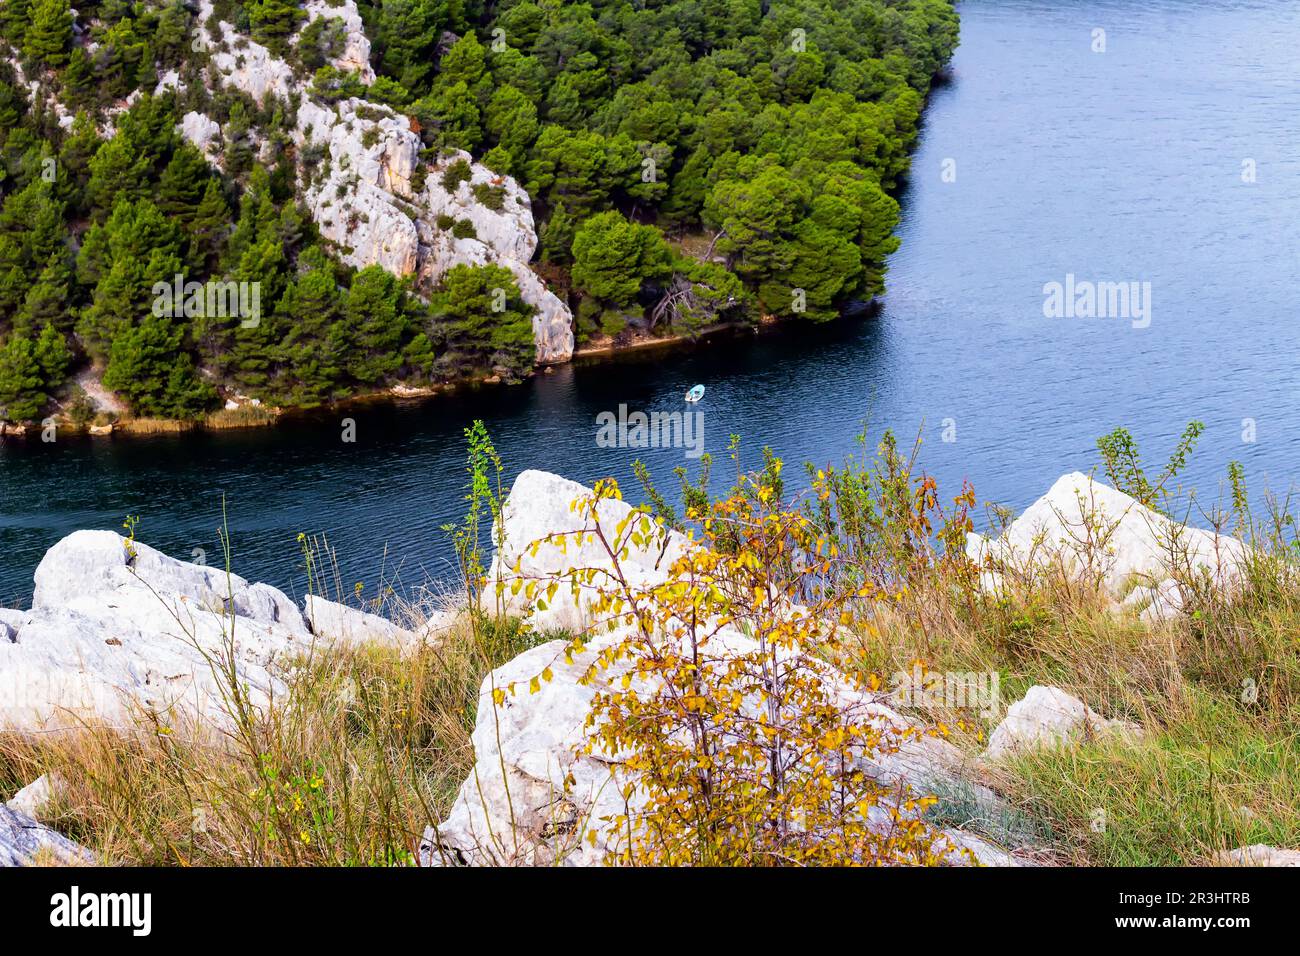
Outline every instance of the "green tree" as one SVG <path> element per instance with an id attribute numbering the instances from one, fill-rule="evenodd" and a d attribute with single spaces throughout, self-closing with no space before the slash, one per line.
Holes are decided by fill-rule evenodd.
<path id="1" fill-rule="evenodd" d="M 195 418 L 208 409 L 215 398 L 215 391 L 197 375 L 192 358 L 183 348 L 184 328 L 169 317 L 156 315 L 151 310 L 142 321 L 114 339 L 104 378 L 104 385 L 122 395 L 136 413 L 141 415 L 182 419 Z"/>
<path id="2" fill-rule="evenodd" d="M 0 351 L 0 410 L 8 420 L 25 421 L 34 420 L 49 400 L 43 390 L 43 374 L 36 358 L 31 340 L 24 335 L 13 333 Z"/>
<path id="3" fill-rule="evenodd" d="M 47 323 L 43 328 L 34 346 L 34 358 L 41 372 L 45 388 L 50 391 L 54 391 L 65 381 L 67 373 L 72 361 L 72 354 L 68 347 L 64 334 L 51 323 Z"/>
<path id="4" fill-rule="evenodd" d="M 304 15 L 300 7 L 289 0 L 254 0 L 246 6 L 254 38 L 278 56 L 284 57 L 289 52 L 288 41 L 296 29 L 299 21 Z"/>
<path id="5" fill-rule="evenodd" d="M 574 286 L 609 306 L 623 308 L 634 304 L 646 280 L 657 281 L 666 279 L 672 271 L 669 249 L 660 232 L 654 227 L 630 222 L 617 212 L 611 211 L 595 215 L 578 226 L 572 246 L 573 264 L 571 272 Z"/>
<path id="6" fill-rule="evenodd" d="M 401 365 L 401 345 L 409 326 L 404 308 L 404 291 L 398 281 L 381 266 L 373 265 L 359 271 L 354 277 L 343 305 L 344 317 L 353 335 L 347 366 L 348 373 L 359 382 L 370 385 L 392 376 Z"/>
<path id="7" fill-rule="evenodd" d="M 25 32 L 22 44 L 24 55 L 39 61 L 50 67 L 57 68 L 67 63 L 69 50 L 71 46 L 73 17 L 67 0 L 36 0 L 31 9 L 31 21 Z"/>
<path id="8" fill-rule="evenodd" d="M 446 343 L 449 363 L 462 370 L 498 366 L 504 367 L 514 374 L 521 375 L 531 368 L 536 360 L 532 328 L 533 308 L 522 301 L 515 278 L 508 268 L 495 265 L 474 266 L 458 265 L 449 270 L 443 278 L 440 289 L 431 299 L 431 306 L 439 332 Z"/>

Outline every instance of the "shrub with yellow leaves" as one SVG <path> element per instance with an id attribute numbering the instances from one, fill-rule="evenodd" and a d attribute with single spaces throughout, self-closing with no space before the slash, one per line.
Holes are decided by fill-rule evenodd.
<path id="1" fill-rule="evenodd" d="M 673 563 L 666 579 L 646 584 L 624 569 L 630 552 L 664 545 L 671 529 L 661 518 L 634 508 L 611 529 L 602 517 L 601 502 L 622 497 L 614 480 L 601 481 L 576 507 L 582 527 L 537 544 L 596 546 L 606 560 L 560 574 L 596 624 L 570 642 L 567 653 L 591 660 L 581 680 L 596 690 L 587 723 L 586 754 L 615 765 L 625 812 L 587 821 L 586 838 L 607 847 L 606 862 L 637 865 L 846 865 L 929 864 L 950 861 L 951 848 L 922 817 L 932 799 L 878 773 L 882 760 L 926 732 L 898 721 L 875 701 L 876 687 L 860 684 L 831 666 L 842 636 L 873 608 L 880 595 L 870 583 L 851 590 L 826 585 L 838 579 L 839 549 L 810 516 L 782 503 L 778 461 L 770 458 L 764 471 L 741 477 L 729 496 L 709 504 L 692 503 L 687 517 L 702 533 Z M 558 581 L 539 577 L 521 585 L 539 602 L 553 599 Z"/>

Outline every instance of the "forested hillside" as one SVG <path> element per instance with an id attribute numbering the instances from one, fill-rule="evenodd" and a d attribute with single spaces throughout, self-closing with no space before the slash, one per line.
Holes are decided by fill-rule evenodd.
<path id="1" fill-rule="evenodd" d="M 495 265 L 458 265 L 432 282 L 372 265 L 353 269 L 321 234 L 301 199 L 320 157 L 302 155 L 290 134 L 303 103 L 361 99 L 409 118 L 430 167 L 449 150 L 462 149 L 500 177 L 513 177 L 529 194 L 540 240 L 535 267 L 573 310 L 578 339 L 632 329 L 690 334 L 705 325 L 774 316 L 830 319 L 846 301 L 878 295 L 898 213 L 893 191 L 905 173 L 926 91 L 956 43 L 956 17 L 949 0 L 711 0 L 481 3 L 474 0 L 363 0 L 357 5 L 371 46 L 365 70 L 339 66 L 347 35 L 330 11 L 344 0 L 314 0 L 306 9 L 286 0 L 215 4 L 205 23 L 196 4 L 84 0 L 73 15 L 66 0 L 1 0 L 0 25 L 0 418 L 27 421 L 57 412 L 84 422 L 97 410 L 71 378 L 90 368 L 140 416 L 196 419 L 234 394 L 281 406 L 307 406 L 397 384 L 427 384 L 490 372 L 517 377 L 533 365 L 531 312 L 510 272 Z M 221 20 L 291 64 L 300 84 L 290 96 L 256 99 L 225 85 L 208 60 Z M 257 286 L 259 322 L 185 308 L 158 309 L 156 286 L 179 276 Z M 181 118 L 196 111 L 219 123 L 224 147 L 214 157 L 182 135 Z M 500 188 L 475 182 L 473 198 L 489 209 L 501 203 Z M 453 190 L 469 167 L 458 162 L 442 178 Z M 458 237 L 473 231 L 467 222 L 439 222 Z"/>

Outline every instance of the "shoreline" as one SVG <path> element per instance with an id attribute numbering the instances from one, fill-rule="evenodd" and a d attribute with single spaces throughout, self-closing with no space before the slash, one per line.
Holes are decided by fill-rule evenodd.
<path id="1" fill-rule="evenodd" d="M 771 333 L 792 324 L 766 317 L 755 325 L 722 323 L 703 328 L 693 335 L 635 338 L 621 345 L 607 340 L 575 349 L 567 362 L 536 365 L 527 378 L 511 383 L 494 374 L 425 386 L 410 386 L 399 382 L 386 388 L 357 394 L 309 408 L 243 404 L 235 409 L 217 409 L 201 419 L 190 420 L 124 416 L 108 423 L 76 422 L 59 413 L 40 421 L 20 423 L 0 422 L 0 444 L 6 440 L 39 441 L 52 418 L 57 433 L 92 438 L 111 438 L 117 436 L 137 438 L 205 432 L 212 433 L 271 427 L 295 418 L 379 404 L 423 403 L 485 387 L 521 384 L 534 376 L 550 374 L 564 366 L 582 367 L 616 361 L 619 357 L 649 352 L 683 350 L 718 344 L 718 340 Z M 860 318 L 863 310 L 847 308 L 836 322 Z M 877 306 L 870 305 L 871 315 Z"/>

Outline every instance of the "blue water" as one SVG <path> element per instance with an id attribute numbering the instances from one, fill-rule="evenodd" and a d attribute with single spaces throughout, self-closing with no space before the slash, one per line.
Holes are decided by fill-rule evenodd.
<path id="1" fill-rule="evenodd" d="M 510 476 L 530 466 L 588 481 L 609 473 L 629 482 L 633 451 L 597 448 L 595 415 L 625 403 L 632 409 L 682 410 L 685 389 L 702 382 L 706 447 L 723 459 L 729 434 L 742 435 L 748 464 L 767 443 L 791 461 L 835 461 L 851 450 L 862 423 L 924 438 L 923 462 L 949 493 L 969 478 L 982 498 L 1023 508 L 1065 471 L 1094 466 L 1096 437 L 1123 423 L 1152 461 L 1163 459 L 1189 419 L 1201 418 L 1208 429 L 1185 477 L 1206 500 L 1217 497 L 1227 461 L 1242 460 L 1253 489 L 1287 490 L 1300 476 L 1300 410 L 1296 402 L 1300 165 L 1294 130 L 1300 104 L 1300 5 L 1291 0 L 964 0 L 961 43 L 948 82 L 934 92 L 903 204 L 902 247 L 890 263 L 889 289 L 878 315 L 825 328 L 794 327 L 690 350 L 559 369 L 516 388 L 486 388 L 448 400 L 357 410 L 261 431 L 149 439 L 72 440 L 0 447 L 0 602 L 23 602 L 43 551 L 74 528 L 119 526 L 126 513 L 141 515 L 140 539 L 187 560 L 198 547 L 215 556 L 224 493 L 238 572 L 301 592 L 297 533 L 324 532 L 337 549 L 345 583 L 388 580 L 409 586 L 449 572 L 447 538 L 438 528 L 461 512 L 464 426 L 477 417 L 487 421 Z M 1151 282 L 1151 325 L 1137 329 L 1126 319 L 1050 319 L 1043 316 L 1043 285 L 1071 274 L 1095 281 Z M 666 484 L 683 451 L 640 452 Z M 344 414 L 357 420 L 357 442 L 340 441 Z M 1092 52 L 1095 28 L 1106 30 L 1106 53 Z M 1245 159 L 1255 160 L 1257 182 L 1241 182 Z M 1243 419 L 1254 419 L 1257 441 L 1243 442 Z M 944 160 L 956 160 L 956 182 L 943 181 Z M 955 426 L 955 443 L 942 441 L 946 418 Z"/>

